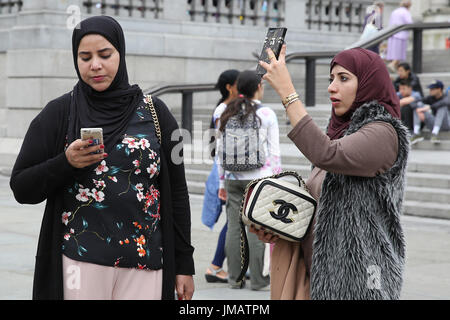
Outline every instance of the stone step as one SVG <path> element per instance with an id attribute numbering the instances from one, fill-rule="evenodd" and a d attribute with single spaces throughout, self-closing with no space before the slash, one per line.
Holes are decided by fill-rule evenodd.
<path id="1" fill-rule="evenodd" d="M 428 201 L 424 201 L 406 200 L 408 195 L 405 195 L 405 200 L 403 204 L 403 213 L 406 215 L 420 216 L 425 217 L 445 219 L 450 219 L 450 203 L 441 203 Z M 189 181 L 187 182 L 189 193 L 192 194 L 204 194 L 205 186 L 204 182 L 197 182 Z"/>
<path id="2" fill-rule="evenodd" d="M 446 151 L 435 151 L 419 150 L 413 149 L 410 154 L 407 170 L 410 172 L 416 172 L 436 174 L 450 175 L 450 152 Z M 295 145 L 290 142 L 288 143 L 280 143 L 280 149 L 282 166 L 291 165 L 310 165 L 309 160 L 304 157 Z M 198 162 L 202 163 L 202 158 L 206 160 L 208 153 L 205 149 L 205 155 L 203 155 L 202 142 L 194 140 L 193 145 L 187 144 L 184 146 L 185 158 L 189 159 L 191 163 L 198 158 Z M 208 159 L 210 165 L 212 164 L 212 160 Z"/>
<path id="3" fill-rule="evenodd" d="M 444 174 L 438 173 L 440 174 L 431 173 L 415 172 L 407 171 L 407 186 L 424 187 L 429 187 L 446 189 L 450 190 L 450 174 Z"/>
<path id="4" fill-rule="evenodd" d="M 207 120 L 209 124 L 209 122 L 212 116 L 215 106 L 214 104 L 210 105 L 199 104 L 193 106 L 193 119 L 196 120 L 200 116 L 202 120 Z M 309 115 L 314 118 L 329 118 L 331 114 L 331 106 L 327 104 L 319 104 L 313 107 L 307 107 L 306 109 Z M 267 103 L 263 101 L 263 105 L 270 107 L 276 114 L 279 119 L 286 119 L 286 113 L 281 103 Z M 177 120 L 181 119 L 181 108 L 172 108 L 171 111 L 174 116 Z"/>
<path id="5" fill-rule="evenodd" d="M 436 203 L 447 204 L 450 211 L 450 189 L 434 188 L 423 187 L 407 186 L 405 194 L 405 200 L 419 201 Z"/>
<path id="6" fill-rule="evenodd" d="M 442 199 L 445 199 L 446 194 L 445 190 L 450 190 L 450 175 L 413 172 L 407 171 L 407 187 L 411 187 L 411 193 L 417 192 L 422 190 L 439 193 Z M 190 164 L 186 166 L 186 179 L 195 182 L 204 182 L 206 181 L 211 170 L 211 165 L 206 166 L 205 164 Z M 298 164 L 294 165 L 290 164 L 281 164 L 284 171 L 296 171 L 306 180 L 311 172 L 311 165 L 307 164 Z M 450 207 L 450 201 L 448 201 L 449 205 Z"/>
<path id="7" fill-rule="evenodd" d="M 424 217 L 444 219 L 450 219 L 450 213 L 449 204 L 445 204 L 430 202 L 420 201 L 408 200 L 403 203 L 404 214 Z"/>
<path id="8" fill-rule="evenodd" d="M 450 151 L 450 131 L 440 132 L 438 136 L 441 142 L 436 144 L 431 142 L 429 133 L 424 134 L 425 140 L 418 142 L 411 147 L 414 149 L 424 150 L 441 151 Z M 279 123 L 279 142 L 283 144 L 288 144 L 293 142 L 286 136 L 292 128 L 290 125 L 286 125 L 286 123 Z M 209 128 L 205 123 L 202 123 L 202 127 L 201 131 L 199 125 L 194 122 L 193 133 L 193 139 L 196 140 L 202 137 L 206 137 L 204 135 Z M 322 118 L 314 119 L 321 130 L 325 131 L 326 127 L 328 123 L 328 119 Z"/>

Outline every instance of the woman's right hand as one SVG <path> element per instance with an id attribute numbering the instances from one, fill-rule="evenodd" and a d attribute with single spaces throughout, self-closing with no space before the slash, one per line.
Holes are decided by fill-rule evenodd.
<path id="1" fill-rule="evenodd" d="M 269 47 L 267 50 L 269 57 L 272 57 L 269 64 L 263 61 L 259 61 L 259 64 L 267 71 L 263 78 L 265 80 L 270 84 L 279 95 L 281 99 L 285 98 L 289 95 L 295 92 L 295 89 L 285 62 L 286 52 L 286 44 L 283 44 L 278 60 L 276 58 L 273 52 Z"/>
<path id="2" fill-rule="evenodd" d="M 218 195 L 219 199 L 225 201 L 227 200 L 227 194 L 226 189 L 222 188 L 219 188 Z"/>
<path id="3" fill-rule="evenodd" d="M 65 151 L 66 157 L 71 166 L 75 168 L 83 168 L 99 162 L 105 158 L 107 154 L 103 152 L 105 146 L 101 145 L 96 145 L 88 147 L 93 141 L 85 140 L 78 139 L 73 141 Z M 101 152 L 97 154 L 90 154 L 96 151 L 100 150 Z"/>

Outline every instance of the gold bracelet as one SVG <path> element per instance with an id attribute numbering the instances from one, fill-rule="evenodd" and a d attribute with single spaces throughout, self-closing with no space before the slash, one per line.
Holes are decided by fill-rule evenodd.
<path id="1" fill-rule="evenodd" d="M 296 101 L 300 101 L 300 99 L 298 96 L 296 97 L 291 100 L 286 104 L 284 105 L 286 112 L 288 107 L 288 106 L 294 102 Z"/>
<path id="2" fill-rule="evenodd" d="M 285 97 L 287 98 L 282 99 L 282 103 L 285 108 L 291 103 L 294 101 L 299 100 L 299 95 L 295 92 Z"/>

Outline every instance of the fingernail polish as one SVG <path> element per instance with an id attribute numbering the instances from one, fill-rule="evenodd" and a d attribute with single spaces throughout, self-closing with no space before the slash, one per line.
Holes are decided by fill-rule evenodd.
<path id="1" fill-rule="evenodd" d="M 104 149 L 104 145 L 100 145 L 100 148 L 103 149 Z"/>
<path id="2" fill-rule="evenodd" d="M 109 155 L 107 153 L 103 153 L 103 157 L 107 157 Z"/>

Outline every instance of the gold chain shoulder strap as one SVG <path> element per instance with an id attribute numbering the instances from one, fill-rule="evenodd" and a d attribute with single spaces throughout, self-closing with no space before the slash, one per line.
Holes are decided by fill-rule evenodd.
<path id="1" fill-rule="evenodd" d="M 144 100 L 149 107 L 154 122 L 155 128 L 156 133 L 158 138 L 159 143 L 161 144 L 162 139 L 161 134 L 161 132 L 158 119 L 151 95 L 145 95 L 145 96 Z"/>

